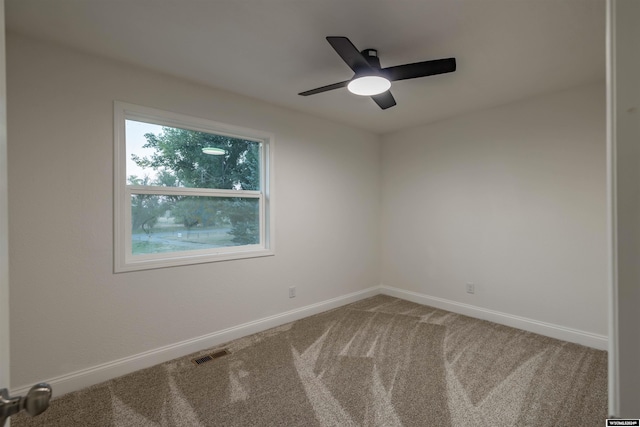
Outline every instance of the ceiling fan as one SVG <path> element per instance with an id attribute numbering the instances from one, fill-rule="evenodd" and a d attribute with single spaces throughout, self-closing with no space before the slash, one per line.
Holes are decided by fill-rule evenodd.
<path id="1" fill-rule="evenodd" d="M 456 70 L 456 58 L 451 58 L 432 60 L 384 68 L 381 68 L 380 62 L 375 49 L 367 49 L 359 51 L 347 37 L 334 37 L 330 36 L 325 38 L 345 62 L 355 73 L 351 79 L 299 93 L 302 96 L 308 96 L 340 88 L 347 86 L 348 90 L 356 95 L 370 96 L 382 110 L 395 106 L 396 102 L 389 89 L 392 81 L 404 80 L 452 72 Z"/>

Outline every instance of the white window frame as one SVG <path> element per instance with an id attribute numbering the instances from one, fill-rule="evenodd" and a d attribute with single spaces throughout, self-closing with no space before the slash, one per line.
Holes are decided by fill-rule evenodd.
<path id="1" fill-rule="evenodd" d="M 275 225 L 273 183 L 274 134 L 221 123 L 209 120 L 118 101 L 114 101 L 114 269 L 115 273 L 142 270 L 275 255 L 273 233 Z M 135 186 L 127 184 L 126 167 L 126 120 L 132 120 L 232 137 L 261 143 L 261 171 L 259 191 L 149 186 Z M 259 202 L 259 216 L 260 238 L 259 244 L 165 253 L 137 255 L 132 255 L 131 194 L 185 195 L 190 196 L 258 198 Z"/>

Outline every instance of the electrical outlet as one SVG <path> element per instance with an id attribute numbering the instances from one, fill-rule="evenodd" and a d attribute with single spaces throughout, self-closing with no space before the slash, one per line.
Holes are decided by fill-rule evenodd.
<path id="1" fill-rule="evenodd" d="M 295 286 L 291 286 L 290 288 L 289 286 L 289 298 L 293 298 L 296 297 L 296 288 Z"/>
<path id="2" fill-rule="evenodd" d="M 466 286 L 466 292 L 470 294 L 474 294 L 475 292 L 475 285 L 472 283 L 467 283 Z"/>

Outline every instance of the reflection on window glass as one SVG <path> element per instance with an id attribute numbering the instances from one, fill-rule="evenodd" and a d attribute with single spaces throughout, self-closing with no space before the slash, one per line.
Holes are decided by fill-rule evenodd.
<path id="1" fill-rule="evenodd" d="M 127 160 L 126 169 L 127 180 L 130 185 L 144 185 L 174 187 L 249 190 L 260 190 L 260 143 L 216 134 L 146 123 L 132 120 L 126 120 Z"/>

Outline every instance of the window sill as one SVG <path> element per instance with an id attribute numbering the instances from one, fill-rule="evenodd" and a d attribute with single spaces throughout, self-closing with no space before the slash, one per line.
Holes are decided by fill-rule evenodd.
<path id="1" fill-rule="evenodd" d="M 114 271 L 117 273 L 129 272 L 154 269 L 183 266 L 198 264 L 237 260 L 262 257 L 274 256 L 275 252 L 271 249 L 258 249 L 254 250 L 249 250 L 216 254 L 207 254 L 196 256 L 192 255 L 165 257 L 167 258 L 141 259 L 132 258 L 134 259 L 119 262 L 116 260 Z"/>

